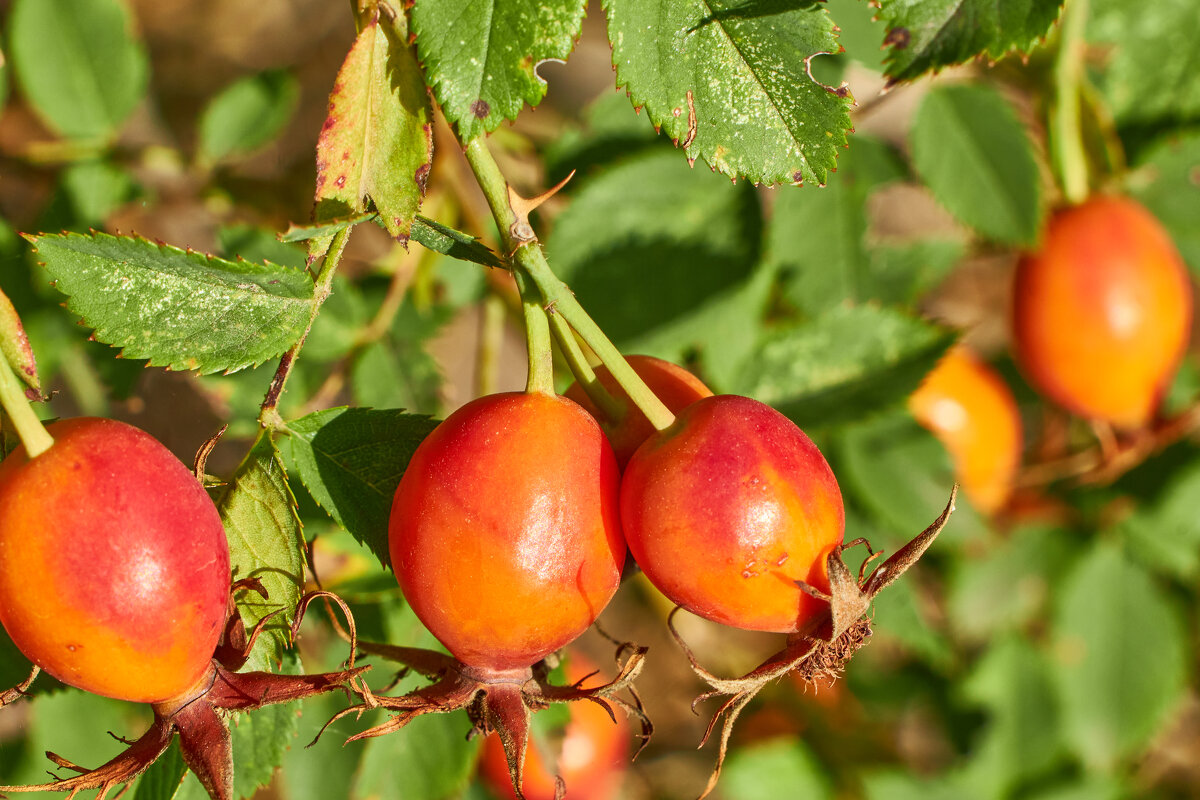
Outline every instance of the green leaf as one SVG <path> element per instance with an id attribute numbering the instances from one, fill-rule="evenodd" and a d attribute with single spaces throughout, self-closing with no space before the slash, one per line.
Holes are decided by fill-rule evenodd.
<path id="1" fill-rule="evenodd" d="M 474 771 L 475 761 L 482 737 L 469 741 L 465 734 L 472 727 L 464 712 L 457 711 L 449 714 L 428 714 L 415 718 L 404 732 L 372 739 L 365 743 L 361 765 L 354 782 L 352 797 L 372 797 L 381 800 L 448 800 L 457 796 L 465 787 Z"/>
<path id="2" fill-rule="evenodd" d="M 81 226 L 100 226 L 116 208 L 133 198 L 135 188 L 133 180 L 129 173 L 117 165 L 97 160 L 90 160 L 72 164 L 61 173 L 61 185 L 74 213 L 77 224 Z"/>
<path id="3" fill-rule="evenodd" d="M 546 145 L 543 154 L 547 182 L 553 184 L 565 178 L 573 171 L 577 173 L 571 188 L 577 188 L 589 175 L 604 165 L 624 157 L 634 155 L 651 146 L 668 147 L 666 138 L 658 135 L 650 121 L 632 107 L 625 92 L 604 92 L 584 109 L 581 128 L 568 128 Z"/>
<path id="4" fill-rule="evenodd" d="M 738 382 L 739 391 L 778 408 L 803 428 L 831 426 L 857 420 L 903 403 L 956 338 L 941 328 L 896 311 L 870 306 L 836 306 L 818 318 L 766 335 L 754 358 L 748 361 Z"/>
<path id="5" fill-rule="evenodd" d="M 1018 0 L 1014 2 L 996 2 L 992 0 L 881 0 L 879 16 L 887 25 L 886 44 L 891 46 L 886 58 L 886 74 L 891 83 L 915 79 L 925 73 L 983 56 L 994 62 L 1014 51 L 1027 52 L 1034 48 L 1058 18 L 1064 0 Z"/>
<path id="6" fill-rule="evenodd" d="M 869 252 L 872 298 L 881 303 L 911 306 L 925 293 L 939 284 L 966 255 L 967 249 L 964 240 L 929 238 L 903 243 L 883 243 L 872 247 Z"/>
<path id="7" fill-rule="evenodd" d="M 1065 736 L 1074 750 L 1090 768 L 1111 769 L 1124 756 L 1143 751 L 1181 698 L 1186 683 L 1188 656 L 1186 649 L 1187 638 L 1177 610 L 1161 590 L 1141 568 L 1128 561 L 1120 549 L 1101 542 L 1065 580 L 1054 622 L 1057 688 L 1063 703 Z"/>
<path id="8" fill-rule="evenodd" d="M 20 87 L 34 109 L 50 128 L 68 138 L 106 142 L 112 139 L 145 94 L 148 76 L 147 56 L 141 43 L 134 37 L 134 26 L 125 3 L 118 0 L 15 0 L 10 17 L 10 54 Z"/>
<path id="9" fill-rule="evenodd" d="M 889 539 L 872 543 L 891 550 L 908 541 L 932 522 L 945 504 L 954 481 L 953 471 L 944 447 L 926 430 L 918 425 L 907 413 L 897 412 L 841 430 L 830 455 L 842 490 L 847 498 L 871 513 Z M 938 540 L 938 548 L 979 540 L 985 530 L 984 522 L 960 491 L 954 516 Z"/>
<path id="10" fill-rule="evenodd" d="M 8 62 L 3 49 L 4 44 L 8 41 L 3 35 L 2 29 L 0 29 L 0 111 L 2 111 L 8 98 L 9 90 L 9 85 Z"/>
<path id="11" fill-rule="evenodd" d="M 968 554 L 955 561 L 948 577 L 947 610 L 952 624 L 959 637 L 968 642 L 985 642 L 1002 633 L 1016 631 L 1043 616 L 1055 583 L 1073 560 L 1074 548 L 1068 531 L 1052 527 L 1028 527 L 1015 529 L 988 549 Z"/>
<path id="12" fill-rule="evenodd" d="M 585 0 L 482 0 L 416 0 L 411 11 L 418 52 L 429 83 L 447 120 L 456 127 L 460 141 L 465 143 L 496 128 L 503 120 L 514 120 L 526 102 L 535 107 L 546 94 L 546 84 L 536 71 L 545 60 L 565 61 L 581 33 Z"/>
<path id="13" fill-rule="evenodd" d="M 416 413 L 435 414 L 442 408 L 441 391 L 444 380 L 438 362 L 428 353 L 427 344 L 450 320 L 452 312 L 444 307 L 438 306 L 419 312 L 411 302 L 406 302 L 399 311 L 387 336 L 363 349 L 356 358 L 351 370 L 351 385 L 356 404 L 376 408 L 406 408 Z"/>
<path id="14" fill-rule="evenodd" d="M 58 753 L 76 763 L 92 766 L 103 764 L 127 747 L 106 734 L 108 730 L 119 736 L 134 739 L 141 735 L 150 724 L 149 709 L 145 706 L 111 699 L 74 689 L 39 695 L 29 708 L 30 713 L 26 730 L 29 742 L 27 756 L 21 760 L 3 782 L 14 784 L 43 783 L 47 781 L 47 771 L 55 767 L 46 757 L 47 750 Z M 5 716 L 15 713 L 16 706 L 3 710 Z"/>
<path id="15" fill-rule="evenodd" d="M 179 794 L 188 771 L 183 759 L 178 740 L 175 740 L 163 754 L 138 778 L 131 800 L 174 800 Z"/>
<path id="16" fill-rule="evenodd" d="M 1194 461 L 1161 478 L 1164 484 L 1156 497 L 1139 505 L 1134 512 L 1118 526 L 1118 531 L 1124 535 L 1130 555 L 1160 572 L 1189 582 L 1200 573 L 1200 521 L 1195 514 L 1195 499 L 1200 491 L 1200 461 Z"/>
<path id="17" fill-rule="evenodd" d="M 700 158 L 712 168 L 735 178 L 742 175 L 755 183 L 825 183 L 851 126 L 848 110 L 853 101 L 846 89 L 825 86 L 809 76 L 808 63 L 815 55 L 839 52 L 834 24 L 820 3 L 756 0 L 608 0 L 604 3 L 618 86 L 626 88 L 635 106 L 644 106 L 651 121 L 684 149 L 690 161 Z"/>
<path id="18" fill-rule="evenodd" d="M 339 275 L 334 278 L 332 292 L 325 302 L 305 342 L 303 362 L 330 363 L 351 353 L 360 343 L 360 338 L 375 309 L 365 298 L 357 285 Z"/>
<path id="19" fill-rule="evenodd" d="M 489 267 L 504 268 L 504 263 L 493 252 L 474 237 L 419 215 L 414 222 L 412 229 L 412 238 L 428 249 L 460 260 L 472 262 Z"/>
<path id="20" fill-rule="evenodd" d="M 417 446 L 438 424 L 436 420 L 395 410 L 375 410 L 343 407 L 317 412 L 287 423 L 291 434 L 282 444 L 290 464 L 311 494 L 333 519 L 375 554 L 384 566 L 390 563 L 388 544 L 388 519 L 395 490 Z"/>
<path id="21" fill-rule="evenodd" d="M 231 563 L 235 579 L 258 578 L 270 596 L 265 600 L 253 591 L 240 592 L 237 598 L 242 617 L 248 629 L 269 613 L 282 609 L 267 625 L 255 646 L 248 669 L 267 669 L 282 659 L 289 640 L 289 626 L 303 587 L 305 542 L 284 467 L 269 433 L 263 431 L 244 459 L 218 504 L 229 542 Z"/>
<path id="22" fill-rule="evenodd" d="M 1043 214 L 1038 171 L 1028 134 L 1005 99 L 995 91 L 978 86 L 954 85 L 936 88 L 927 95 L 918 110 L 910 134 L 913 165 L 939 201 L 953 216 L 987 237 L 1009 244 L 1033 244 L 1040 230 Z"/>
<path id="23" fill-rule="evenodd" d="M 1200 119 L 1200 86 L 1195 79 L 1200 66 L 1200 56 L 1193 42 L 1196 8 L 1192 0 L 1162 0 L 1149 4 L 1126 0 L 1094 0 L 1090 6 L 1087 34 L 1088 41 L 1104 46 L 1111 53 L 1107 68 L 1102 74 L 1100 84 L 1118 122 L 1123 125 L 1150 126 L 1161 123 L 1175 125 Z"/>
<path id="24" fill-rule="evenodd" d="M 222 160 L 246 155 L 268 143 L 280 133 L 295 111 L 299 98 L 299 85 L 294 76 L 283 70 L 269 70 L 239 79 L 223 90 L 209 102 L 200 119 L 198 135 L 198 155 L 202 163 L 213 164 Z"/>
<path id="25" fill-rule="evenodd" d="M 293 222 L 284 233 L 277 235 L 280 242 L 289 243 L 319 239 L 330 239 L 337 233 L 360 223 L 377 219 L 377 212 L 366 212 L 339 219 L 330 219 L 322 223 L 306 225 L 297 225 Z"/>
<path id="26" fill-rule="evenodd" d="M 279 355 L 295 342 L 306 328 L 313 308 L 313 286 L 307 272 L 277 266 L 228 261 L 136 238 L 94 233 L 90 235 L 69 234 L 28 237 L 61 292 L 68 296 L 67 307 L 95 330 L 95 339 L 122 349 L 123 357 L 149 360 L 150 365 L 203 372 L 235 371 Z"/>
<path id="27" fill-rule="evenodd" d="M 299 270 L 305 269 L 305 252 L 297 246 L 281 241 L 269 230 L 251 225 L 235 224 L 220 227 L 217 233 L 222 255 L 228 260 L 241 260 L 259 263 L 272 263 Z"/>
<path id="28" fill-rule="evenodd" d="M 739 293 L 756 277 L 762 212 L 750 186 L 735 186 L 707 172 L 692 170 L 671 151 L 653 151 L 630 159 L 587 181 L 559 216 L 546 244 L 549 260 L 602 329 L 627 352 L 643 352 L 668 357 L 668 350 L 705 349 L 726 344 L 729 337 L 752 345 L 755 326 L 747 325 L 748 313 L 733 331 L 701 321 L 718 306 L 738 302 Z"/>
<path id="29" fill-rule="evenodd" d="M 235 795 L 245 798 L 253 797 L 256 790 L 269 784 L 294 740 L 299 727 L 300 702 L 271 704 L 255 711 L 233 715 L 230 720 L 234 761 Z M 285 651 L 282 666 L 277 671 L 283 674 L 298 675 L 302 673 L 299 658 L 294 650 Z"/>
<path id="30" fill-rule="evenodd" d="M 1083 776 L 1071 782 L 1053 787 L 1043 791 L 1028 795 L 1029 800 L 1127 800 L 1135 796 L 1113 777 L 1092 774 Z"/>
<path id="31" fill-rule="evenodd" d="M 987 710 L 991 719 L 974 748 L 972 761 L 968 768 L 980 784 L 991 787 L 996 796 L 1008 796 L 1005 791 L 1018 785 L 1022 780 L 1041 774 L 1054 765 L 1062 750 L 1057 701 L 1047 658 L 1022 637 L 1009 636 L 993 644 L 960 686 L 966 700 Z"/>
<path id="32" fill-rule="evenodd" d="M 778 800 L 785 797 L 802 798 L 806 800 L 828 800 L 833 797 L 832 787 L 820 764 L 805 744 L 797 737 L 779 737 L 734 750 L 725 764 L 721 779 L 721 795 L 729 800 Z"/>
<path id="33" fill-rule="evenodd" d="M 408 242 L 412 222 L 419 207 L 432 161 L 432 113 L 420 69 L 403 26 L 403 14 L 396 17 L 398 28 L 380 18 L 378 8 L 361 29 L 338 74 L 329 102 L 329 112 L 317 143 L 317 182 L 314 221 L 321 224 L 367 210 L 368 199 L 377 211 L 386 230 L 399 241 Z M 330 242 L 324 237 L 310 240 L 310 260 L 322 255 Z"/>
<path id="34" fill-rule="evenodd" d="M 768 248 L 772 258 L 784 270 L 788 297 L 804 312 L 814 314 L 847 300 L 864 301 L 875 296 L 875 279 L 865 240 L 868 222 L 866 201 L 872 191 L 883 184 L 906 177 L 906 168 L 897 153 L 882 141 L 859 135 L 852 138 L 849 150 L 842 156 L 836 178 L 822 189 L 779 188 L 775 190 L 775 206 L 768 234 Z"/>
<path id="35" fill-rule="evenodd" d="M 873 602 L 872 608 L 874 636 L 897 645 L 905 652 L 919 659 L 930 667 L 942 672 L 948 671 L 954 661 L 954 652 L 949 640 L 930 621 L 929 608 L 932 602 L 920 596 L 917 583 L 911 576 L 889 587 L 888 591 Z M 877 537 L 872 539 L 872 544 L 877 545 L 886 540 Z M 864 531 L 855 526 L 854 535 L 860 535 Z"/>
<path id="36" fill-rule="evenodd" d="M 1166 228 L 1193 274 L 1200 275 L 1200 227 L 1194 223 L 1200 216 L 1200 132 L 1169 138 L 1160 143 L 1145 154 L 1131 183 L 1132 193 Z"/>
<path id="37" fill-rule="evenodd" d="M 232 742 L 234 773 L 234 798 L 253 798 L 258 789 L 271 783 L 277 769 L 294 741 L 299 726 L 300 702 L 269 705 L 253 712 L 233 714 L 228 721 Z M 193 774 L 188 773 L 173 800 L 211 800 L 208 794 Z M 299 662 L 293 653 L 287 652 L 280 672 L 287 674 L 300 674 Z"/>
<path id="38" fill-rule="evenodd" d="M 346 739 L 362 730 L 367 719 L 360 720 L 351 716 L 333 722 L 317 744 L 311 748 L 294 746 L 285 754 L 280 780 L 284 787 L 281 796 L 291 800 L 351 800 L 351 783 L 363 755 L 364 748 L 360 746 L 342 746 Z M 304 702 L 304 713 L 299 722 L 300 728 L 299 741 L 307 743 L 312 741 L 320 734 L 325 723 L 346 706 L 345 698 L 336 692 L 309 699 Z"/>

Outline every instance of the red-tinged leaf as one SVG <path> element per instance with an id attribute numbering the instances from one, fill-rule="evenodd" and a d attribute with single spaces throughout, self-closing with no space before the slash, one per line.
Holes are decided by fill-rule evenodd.
<path id="1" fill-rule="evenodd" d="M 365 211 L 372 203 L 389 234 L 406 244 L 413 220 L 419 207 L 432 159 L 432 113 L 421 73 L 412 48 L 408 44 L 402 15 L 393 23 L 377 12 L 364 24 L 338 74 L 330 99 L 328 115 L 318 141 L 316 160 L 317 171 L 314 222 L 321 223 Z M 330 237 L 317 237 L 310 245 L 309 259 L 320 257 L 328 246 Z"/>
<path id="2" fill-rule="evenodd" d="M 0 289 L 0 350 L 18 376 L 35 392 L 40 392 L 41 387 L 34 355 L 22 323 L 14 307 L 5 294 Z"/>

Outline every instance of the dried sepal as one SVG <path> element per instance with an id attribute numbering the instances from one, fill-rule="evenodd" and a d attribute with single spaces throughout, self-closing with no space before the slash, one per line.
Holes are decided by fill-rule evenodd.
<path id="1" fill-rule="evenodd" d="M 33 665 L 30 673 L 24 681 L 13 688 L 0 692 L 0 708 L 12 703 L 24 696 L 34 681 L 40 673 L 40 667 Z"/>
<path id="2" fill-rule="evenodd" d="M 237 581 L 231 586 L 229 618 L 206 677 L 187 695 L 152 705 L 154 720 L 150 728 L 119 755 L 96 769 L 86 769 L 48 751 L 46 756 L 58 766 L 80 774 L 39 785 L 0 786 L 0 792 L 67 791 L 72 798 L 80 791 L 98 789 L 97 800 L 105 800 L 113 788 L 129 782 L 146 770 L 168 748 L 175 735 L 179 737 L 183 759 L 213 800 L 234 800 L 231 736 L 223 712 L 255 710 L 267 705 L 298 700 L 358 682 L 360 674 L 368 668 L 355 668 L 353 647 L 345 670 L 330 673 L 293 675 L 264 672 L 236 672 L 244 664 L 265 619 L 247 634 L 232 596 L 239 590 L 250 589 L 267 596 L 258 580 Z M 296 614 L 295 631 L 306 607 L 315 597 L 334 598 L 328 592 L 315 592 L 302 598 Z M 37 673 L 36 668 L 25 683 L 1 695 L 6 701 L 27 689 Z M 340 600 L 353 641 L 354 622 L 347 606 Z"/>
<path id="3" fill-rule="evenodd" d="M 698 800 L 708 797 L 718 781 L 734 724 L 743 709 L 768 684 L 792 672 L 807 682 L 839 678 L 848 660 L 871 638 L 871 627 L 866 615 L 877 593 L 900 577 L 923 555 L 946 524 L 954 510 L 958 486 L 952 488 L 948 504 L 934 522 L 864 578 L 866 567 L 880 556 L 865 539 L 857 539 L 832 549 L 827 561 L 830 590 L 827 594 L 802 581 L 796 583 L 804 592 L 829 604 L 829 611 L 814 617 L 804 629 L 788 637 L 786 646 L 747 674 L 735 679 L 720 678 L 702 667 L 674 625 L 675 609 L 668 618 L 669 630 L 687 657 L 694 673 L 711 688 L 693 701 L 693 711 L 702 702 L 717 697 L 727 698 L 712 716 L 699 745 L 703 748 L 722 719 L 716 764 Z M 843 551 L 860 544 L 867 546 L 868 556 L 856 577 L 844 562 Z"/>
<path id="4" fill-rule="evenodd" d="M 379 655 L 435 681 L 431 684 L 398 697 L 380 695 L 363 686 L 360 703 L 337 713 L 323 727 L 321 733 L 338 719 L 379 707 L 392 713 L 391 719 L 349 737 L 348 742 L 385 735 L 402 729 L 415 717 L 464 709 L 473 725 L 467 738 L 496 733 L 502 744 L 515 793 L 523 800 L 521 788 L 531 715 L 555 703 L 586 701 L 600 704 L 615 721 L 613 705 L 641 722 L 641 750 L 654 730 L 632 685 L 644 666 L 646 649 L 624 642 L 617 649 L 618 676 L 599 687 L 583 688 L 586 678 L 564 687 L 549 682 L 550 665 L 544 660 L 530 668 L 504 671 L 473 668 L 437 651 L 364 642 L 358 646 L 363 653 Z M 556 777 L 556 799 L 565 796 L 565 784 Z M 633 700 L 617 696 L 626 690 Z"/>

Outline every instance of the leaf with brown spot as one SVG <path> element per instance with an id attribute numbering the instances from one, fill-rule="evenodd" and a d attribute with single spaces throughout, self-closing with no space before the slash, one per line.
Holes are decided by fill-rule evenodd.
<path id="1" fill-rule="evenodd" d="M 364 211 L 373 204 L 390 235 L 405 243 L 423 195 L 423 185 L 432 161 L 432 112 L 419 65 L 408 39 L 403 15 L 397 15 L 394 23 L 376 13 L 363 26 L 339 72 L 330 96 L 328 115 L 317 143 L 314 223 L 324 223 Z M 332 236 L 321 236 L 310 241 L 309 261 L 324 255 Z"/>
<path id="2" fill-rule="evenodd" d="M 682 148 L 692 162 L 698 158 L 729 177 L 745 177 L 755 183 L 824 183 L 848 137 L 852 99 L 841 87 L 827 86 L 814 79 L 809 68 L 814 55 L 840 52 L 835 26 L 823 3 L 766 0 L 604 0 L 618 87 L 625 87 L 635 107 L 644 107 L 650 120 Z"/>
<path id="3" fill-rule="evenodd" d="M 538 65 L 547 60 L 566 60 L 581 32 L 585 1 L 579 0 L 416 0 L 411 12 L 417 48 L 440 107 L 464 143 L 497 128 L 505 120 L 514 120 L 525 105 L 536 106 L 546 94 L 547 84 L 538 73 Z"/>

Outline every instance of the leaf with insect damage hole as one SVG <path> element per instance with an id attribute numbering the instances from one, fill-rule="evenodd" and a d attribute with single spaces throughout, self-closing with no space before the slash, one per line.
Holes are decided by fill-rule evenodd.
<path id="1" fill-rule="evenodd" d="M 448 121 L 456 127 L 461 141 L 465 143 L 496 128 L 502 121 L 515 119 L 526 103 L 535 106 L 546 94 L 546 83 L 536 72 L 543 60 L 566 60 L 581 32 L 585 0 L 417 0 L 411 11 L 418 52 L 433 91 Z"/>
<path id="2" fill-rule="evenodd" d="M 280 609 L 267 625 L 251 653 L 250 668 L 264 669 L 269 664 L 279 663 L 289 639 L 289 626 L 303 586 L 304 554 L 305 545 L 295 503 L 280 456 L 269 434 L 263 431 L 244 459 L 218 503 L 229 544 L 231 565 L 235 579 L 258 578 L 267 590 L 268 598 L 264 599 L 253 591 L 240 591 L 237 596 L 239 609 L 248 630 L 264 617 Z"/>
<path id="3" fill-rule="evenodd" d="M 309 321 L 314 303 L 312 282 L 306 271 L 277 265 L 225 260 L 133 237 L 119 237 L 97 232 L 90 235 L 70 234 L 30 236 L 39 258 L 67 298 L 67 307 L 95 330 L 94 339 L 121 349 L 125 358 L 148 359 L 150 365 L 195 370 L 203 374 L 253 367 L 284 352 L 300 337 Z"/>
<path id="4" fill-rule="evenodd" d="M 406 244 L 432 162 L 432 111 L 414 51 L 408 44 L 403 15 L 397 15 L 394 22 L 378 10 L 364 23 L 337 76 L 329 101 L 328 114 L 318 141 L 316 159 L 317 170 L 314 223 L 338 220 L 363 211 L 372 203 L 389 235 Z M 309 261 L 319 258 L 329 246 L 332 234 L 310 240 Z"/>
<path id="5" fill-rule="evenodd" d="M 1060 14 L 1064 0 L 1016 0 L 1012 2 L 996 2 L 992 0 L 881 0 L 879 16 L 888 27 L 884 46 L 890 46 L 885 62 L 885 73 L 891 83 L 915 79 L 925 73 L 983 56 L 994 61 L 1014 51 L 1029 51 L 1045 36 Z"/>
<path id="6" fill-rule="evenodd" d="M 812 78 L 809 69 L 813 56 L 839 52 L 834 23 L 822 5 L 810 0 L 609 0 L 605 2 L 618 86 L 626 88 L 635 106 L 644 106 L 651 121 L 681 146 L 690 160 L 701 158 L 712 168 L 732 177 L 743 176 L 756 183 L 824 183 L 851 128 L 848 110 L 853 101 L 844 87 L 827 87 Z"/>
<path id="7" fill-rule="evenodd" d="M 390 562 L 387 536 L 390 511 L 396 488 L 416 448 L 438 423 L 429 417 L 405 413 L 401 410 L 352 408 L 342 407 L 319 411 L 288 423 L 290 434 L 283 444 L 289 463 L 316 500 L 334 520 L 370 549 L 385 566 Z"/>

